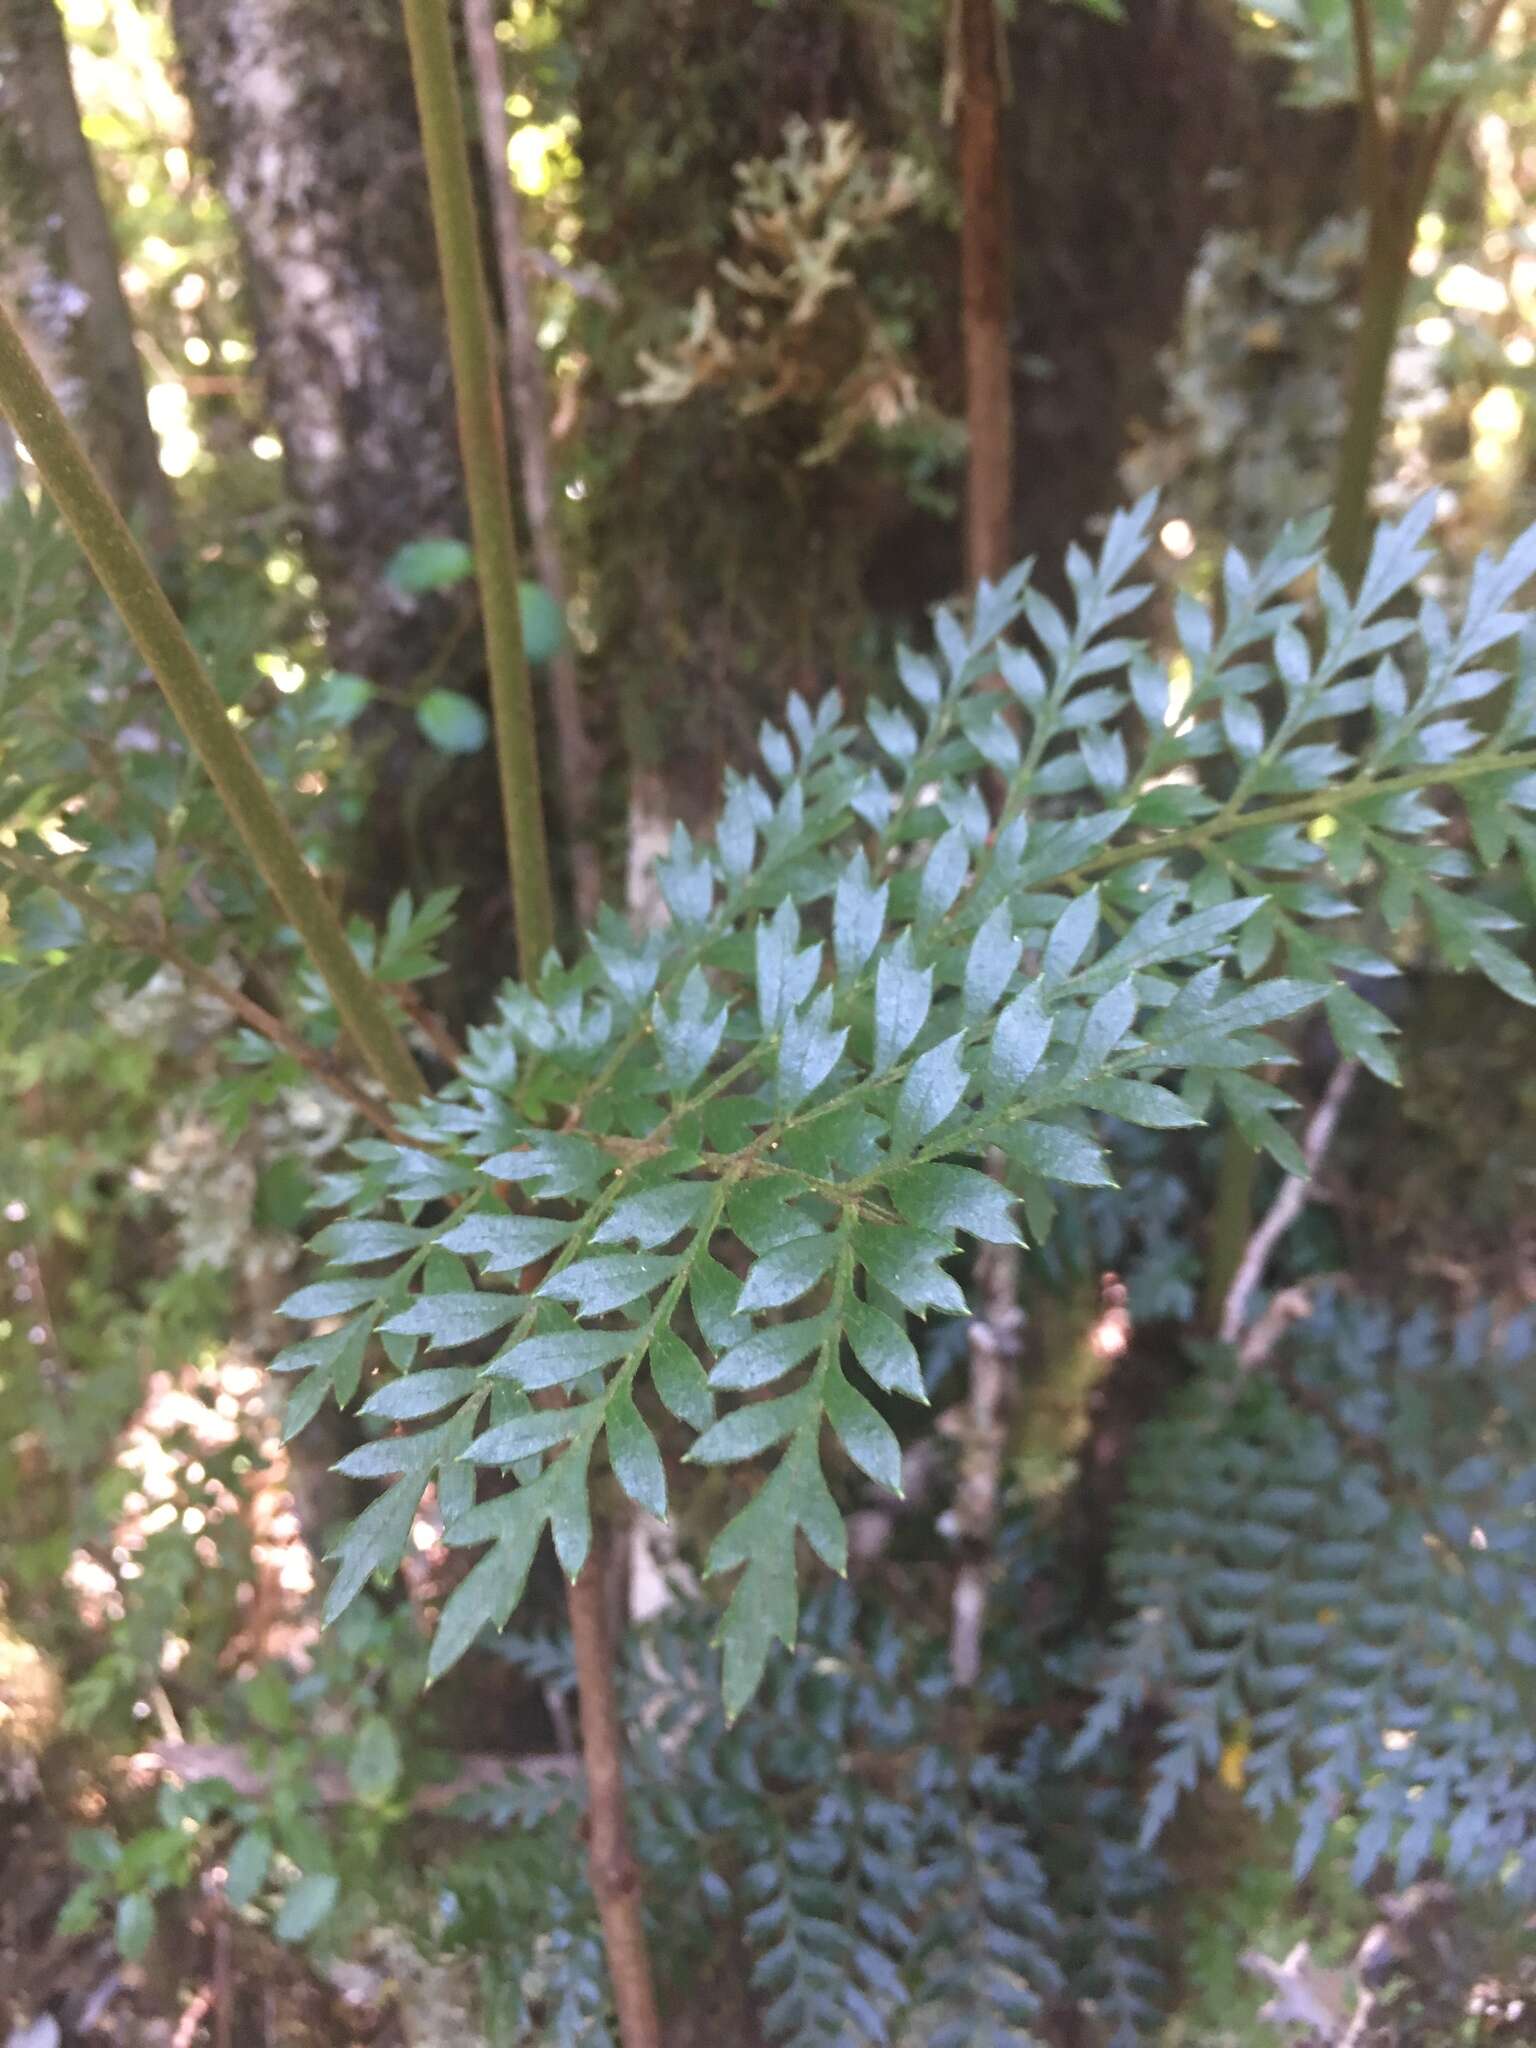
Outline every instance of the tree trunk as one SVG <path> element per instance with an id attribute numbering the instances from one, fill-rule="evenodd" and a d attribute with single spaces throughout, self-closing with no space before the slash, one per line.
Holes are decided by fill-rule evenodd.
<path id="1" fill-rule="evenodd" d="M 938 35 L 923 46 L 929 82 L 914 83 L 914 40 L 889 10 L 856 8 L 821 0 L 575 0 L 567 18 L 580 61 L 577 96 L 582 125 L 584 253 L 612 284 L 615 304 L 583 306 L 579 338 L 591 365 L 584 394 L 586 540 L 602 572 L 593 590 L 595 731 L 618 726 L 629 762 L 631 845 L 653 856 L 674 816 L 700 824 L 717 804 L 723 764 L 746 765 L 763 715 L 777 716 L 791 687 L 819 696 L 832 682 L 858 693 L 869 604 L 864 573 L 886 538 L 903 534 L 899 606 L 909 614 L 959 581 L 959 557 L 949 519 L 929 512 L 916 519 L 898 467 L 867 441 L 818 468 L 799 464 L 808 436 L 778 408 L 744 419 L 727 396 L 703 391 L 674 409 L 621 404 L 638 381 L 637 350 L 667 346 L 684 324 L 696 290 L 720 283 L 714 266 L 730 250 L 736 163 L 781 152 L 790 115 L 812 123 L 852 114 L 875 148 L 943 148 L 937 108 Z M 914 215 L 903 216 L 889 248 L 920 277 L 946 263 L 948 234 Z M 636 859 L 630 904 L 642 918 L 654 910 Z M 926 112 L 931 137 L 914 135 Z"/>
<path id="2" fill-rule="evenodd" d="M 1165 398 L 1162 354 L 1178 331 L 1187 283 L 1207 235 L 1215 228 L 1259 228 L 1288 243 L 1294 223 L 1317 224 L 1350 192 L 1352 120 L 1347 110 L 1318 113 L 1286 105 L 1287 67 L 1255 61 L 1221 13 L 1201 0 L 1127 0 L 1123 22 L 1106 21 L 1072 5 L 1019 7 L 1008 36 L 1015 256 L 1013 337 L 1018 481 L 1012 555 L 1038 553 L 1048 573 L 1064 547 L 1121 496 L 1120 464 L 1138 427 L 1156 420 Z"/>
<path id="3" fill-rule="evenodd" d="M 445 946 L 450 970 L 432 999 L 456 1028 L 480 1012 L 515 962 L 495 769 L 491 751 L 448 759 L 425 745 L 404 703 L 441 684 L 483 696 L 485 674 L 471 590 L 404 595 L 383 574 L 401 545 L 423 536 L 468 537 L 440 279 L 402 17 L 395 0 L 173 0 L 172 13 L 197 135 L 238 230 L 259 366 L 326 624 L 328 653 L 337 668 L 363 675 L 387 693 L 358 730 L 362 743 L 378 746 L 377 789 L 349 868 L 356 905 L 377 919 L 398 891 L 457 887 L 460 911 Z"/>
<path id="4" fill-rule="evenodd" d="M 111 229 L 80 122 L 63 23 L 55 0 L 0 0 L 0 283 L 59 399 L 120 506 L 135 518 L 153 551 L 166 552 L 174 540 L 174 507 L 147 412 L 142 374 Z"/>
<path id="5" fill-rule="evenodd" d="M 173 0 L 172 14 L 200 146 L 209 159 L 240 236 L 261 372 L 329 625 L 329 646 L 336 664 L 387 685 L 405 684 L 425 665 L 448 626 L 444 605 L 407 600 L 382 581 L 382 572 L 400 545 L 425 534 L 465 534 L 441 296 L 405 45 L 397 9 L 374 0 Z"/>
<path id="6" fill-rule="evenodd" d="M 587 536 L 603 573 L 594 595 L 594 693 L 625 732 L 633 785 L 692 824 L 716 802 L 722 761 L 745 762 L 763 714 L 776 715 L 788 689 L 859 688 L 885 671 L 879 645 L 894 631 L 920 631 L 923 608 L 975 574 L 1036 552 L 1049 579 L 1067 545 L 1120 497 L 1119 464 L 1139 420 L 1155 418 L 1163 397 L 1159 353 L 1177 332 L 1189 272 L 1210 227 L 1302 212 L 1348 178 L 1347 126 L 1279 107 L 1282 74 L 1254 64 L 1208 0 L 1128 0 L 1123 24 L 1068 6 L 1020 6 L 999 34 L 997 6 L 954 0 L 977 91 L 958 138 L 940 126 L 944 58 L 936 11 L 883 10 L 819 0 L 571 0 L 583 142 L 583 248 L 616 287 L 617 309 L 584 308 Z M 899 218 L 877 259 L 902 303 L 926 386 L 951 419 L 974 407 L 970 486 L 939 456 L 912 489 L 898 462 L 873 454 L 798 472 L 775 412 L 744 419 L 708 392 L 670 410 L 620 406 L 640 349 L 666 345 L 728 246 L 735 162 L 778 150 L 787 115 L 855 118 L 873 146 L 914 151 L 936 174 L 940 207 Z M 958 249 L 952 227 L 967 179 L 987 187 L 1001 156 L 1010 189 L 969 215 Z M 1000 436 L 1012 432 L 1014 482 L 1009 515 Z M 1011 270 L 1011 312 L 998 294 Z"/>

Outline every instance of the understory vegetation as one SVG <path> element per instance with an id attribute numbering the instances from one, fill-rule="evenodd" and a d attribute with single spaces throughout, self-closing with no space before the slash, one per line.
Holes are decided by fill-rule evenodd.
<path id="1" fill-rule="evenodd" d="M 1181 18 L 1178 55 L 1157 43 L 1150 5 L 680 5 L 673 21 L 566 0 L 343 6 L 328 25 L 231 0 L 0 0 L 0 1066 L 8 1111 L 0 1171 L 0 2045 L 224 2048 L 329 2042 L 995 2048 L 1435 2048 L 1536 2039 L 1536 1110 L 1530 920 L 1536 881 L 1536 549 L 1529 412 L 1536 316 L 1528 9 L 1327 1 Z M 1080 408 L 1040 298 L 1081 264 L 1108 294 L 1129 253 L 1148 287 Z M 1159 170 L 1105 110 L 1179 84 L 1234 111 Z M 1095 137 L 1069 172 L 1023 147 L 1069 77 Z M 149 372 L 128 432 L 106 330 Z M 1164 216 L 1116 206 L 1164 175 Z"/>

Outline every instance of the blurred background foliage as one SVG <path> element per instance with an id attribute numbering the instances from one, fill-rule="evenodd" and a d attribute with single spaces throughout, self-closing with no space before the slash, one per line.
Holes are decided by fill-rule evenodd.
<path id="1" fill-rule="evenodd" d="M 288 1442 L 266 1359 L 302 1213 L 348 1123 L 300 1062 L 251 1060 L 182 966 L 93 943 L 67 901 L 13 888 L 0 927 L 0 1400 L 0 2040 L 20 2044 L 600 2041 L 609 2022 L 571 1786 L 571 1675 L 559 1636 L 507 1639 L 422 1700 L 420 1626 L 457 1569 L 424 1512 L 402 1595 L 320 1635 L 312 1602 L 328 1527 L 348 1505 L 334 1434 Z M 532 582 L 523 609 L 546 724 L 556 651 L 571 652 L 598 772 L 597 857 L 638 918 L 653 914 L 643 867 L 678 815 L 695 824 L 787 690 L 871 689 L 896 639 L 960 586 L 964 437 L 948 18 L 942 0 L 510 0 L 496 27 L 570 603 L 563 619 Z M 57 10 L 162 480 L 119 472 L 200 647 L 339 901 L 387 925 L 386 963 L 428 1061 L 511 967 L 437 291 L 399 28 L 391 0 L 62 0 Z M 1017 552 L 1051 559 L 1127 492 L 1160 488 L 1161 603 L 1213 587 L 1227 543 L 1250 549 L 1327 501 L 1346 413 L 1364 244 L 1354 167 L 1358 94 L 1344 1 L 1017 0 L 1005 7 Z M 976 1796 L 1043 1815 L 1001 1892 L 1054 1901 L 1040 2001 L 1006 2038 L 1245 2045 L 1282 2038 L 1295 1999 L 1353 1984 L 1373 1936 L 1401 1962 L 1368 2038 L 1404 2044 L 1536 2040 L 1531 1931 L 1490 1908 L 1349 1883 L 1349 1821 L 1297 1885 L 1285 1829 L 1243 1809 L 1240 1743 L 1151 1863 L 1127 1853 L 1088 1899 L 1051 1801 L 1086 1796 L 1050 1750 L 1113 1612 L 1105 1550 L 1142 1423 L 1191 1372 L 1217 1145 L 1129 1138 L 1120 1195 L 1083 1191 L 1026 1266 L 1027 1358 L 1007 1419 L 1001 1579 L 988 1664 L 1005 1738 Z M 833 1897 L 956 1806 L 941 1677 L 964 1334 L 937 1327 L 925 1358 L 937 1420 L 908 1446 L 908 1499 L 864 1512 L 855 1592 L 829 1603 L 749 1726 L 718 1722 L 687 1532 L 637 1528 L 623 1556 L 637 1811 L 679 2041 L 868 2039 L 846 1987 L 856 1940 Z M 1416 227 L 1376 470 L 1378 510 L 1433 494 L 1447 595 L 1474 555 L 1536 517 L 1536 7 L 1507 0 L 1484 58 L 1429 67 L 1415 90 L 1466 104 Z M 7 849 L 89 843 L 125 915 L 156 887 L 160 939 L 202 968 L 292 980 L 286 934 L 246 922 L 251 961 L 228 958 L 220 928 L 246 887 L 135 665 L 5 444 L 0 670 L 36 717 L 1 763 Z M 1405 1097 L 1363 1083 L 1275 1278 L 1504 1313 L 1536 1297 L 1536 1103 L 1525 1014 L 1405 960 Z M 75 350 L 82 227 L 31 74 L 54 0 L 0 0 L 0 285 L 87 416 L 98 344 Z M 848 1761 L 929 1746 L 928 1810 L 908 1810 L 884 1781 L 816 1803 Z M 1375 0 L 1384 71 L 1408 61 L 1421 9 Z M 1150 1731 L 1133 1726 L 1095 1798 L 1146 1767 Z M 1332 1048 L 1302 1039 L 1303 1077 L 1319 1092 Z M 790 1965 L 763 1960 L 792 1923 L 804 1945 Z"/>

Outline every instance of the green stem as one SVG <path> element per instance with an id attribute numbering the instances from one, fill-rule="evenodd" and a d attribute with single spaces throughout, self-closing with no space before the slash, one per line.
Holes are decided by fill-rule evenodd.
<path id="1" fill-rule="evenodd" d="M 522 638 L 516 537 L 490 312 L 446 0 L 402 0 L 445 300 L 459 432 L 480 594 L 519 962 L 524 981 L 535 986 L 554 937 L 553 907 L 532 695 Z M 622 2048 L 661 2048 L 661 2027 L 643 1914 L 639 1870 L 631 1845 L 623 1782 L 623 1729 L 603 1600 L 603 1545 L 595 1537 L 592 1553 L 567 1591 L 588 1802 L 588 1872 L 599 1913 Z"/>
<path id="2" fill-rule="evenodd" d="M 1089 878 L 1133 862 L 1162 859 L 1181 849 L 1206 849 L 1228 835 L 1266 829 L 1348 810 L 1355 804 L 1439 786 L 1451 786 L 1495 774 L 1536 769 L 1536 748 L 1524 748 L 1490 757 L 1486 750 L 1452 761 L 1379 776 L 1368 772 L 1298 797 L 1231 814 L 1221 813 L 1206 823 L 1149 834 L 1146 838 L 1107 847 L 1067 872 L 1067 879 Z"/>
<path id="3" fill-rule="evenodd" d="M 404 13 L 443 286 L 461 451 L 481 603 L 503 815 L 522 978 L 533 986 L 555 935 L 532 694 L 522 638 L 518 558 L 505 435 L 495 364 L 490 312 L 446 0 L 404 0 Z"/>
<path id="4" fill-rule="evenodd" d="M 0 408 L 26 447 L 45 487 L 69 524 L 220 796 L 236 832 L 328 988 L 344 1029 L 381 1083 L 398 1099 L 411 1099 L 422 1091 L 419 1070 L 391 1018 L 385 999 L 360 966 L 334 909 L 306 864 L 300 848 L 131 531 L 110 497 L 29 355 L 8 312 L 0 305 Z"/>
<path id="5" fill-rule="evenodd" d="M 1202 1323 L 1207 1332 L 1213 1334 L 1220 1328 L 1226 1299 L 1252 1231 L 1254 1203 L 1261 1155 L 1235 1126 L 1229 1125 L 1223 1134 L 1208 1238 L 1205 1277 L 1202 1298 Z"/>
<path id="6" fill-rule="evenodd" d="M 1406 226 L 1388 194 L 1368 224 L 1369 240 L 1348 417 L 1339 450 L 1329 536 L 1329 563 L 1346 583 L 1354 585 L 1364 570 L 1369 541 L 1369 495 L 1384 413 L 1388 374 L 1402 316 L 1417 205 Z"/>

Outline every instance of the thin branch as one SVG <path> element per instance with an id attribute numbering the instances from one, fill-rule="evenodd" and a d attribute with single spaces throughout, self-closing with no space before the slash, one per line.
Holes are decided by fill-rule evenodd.
<path id="1" fill-rule="evenodd" d="M 629 1837 L 623 1777 L 623 1735 L 613 1674 L 613 1652 L 606 1623 L 601 1554 L 595 1549 L 566 1594 L 576 1674 L 582 1756 L 588 1788 L 588 1868 L 600 1918 L 623 2048 L 661 2048 L 662 2035 L 642 1910 L 640 1875 Z"/>
<path id="2" fill-rule="evenodd" d="M 427 1005 L 413 987 L 406 983 L 390 983 L 391 993 L 412 1023 L 449 1067 L 457 1071 L 463 1064 L 465 1052 L 440 1016 Z"/>
<path id="3" fill-rule="evenodd" d="M 1291 1327 L 1311 1314 L 1317 1281 L 1312 1281 L 1305 1284 L 1281 1289 L 1273 1295 L 1263 1310 L 1243 1334 L 1237 1350 L 1239 1370 L 1244 1376 L 1262 1367 Z"/>
<path id="4" fill-rule="evenodd" d="M 1009 340 L 1012 294 L 1003 27 L 996 0 L 953 0 L 955 107 L 960 192 L 961 328 L 967 437 L 965 532 L 965 576 L 971 587 L 1004 574 L 1014 554 L 1012 537 L 1015 491 L 1014 421 Z M 983 1245 L 972 1272 L 977 1311 L 968 1331 L 968 1381 L 960 1477 L 952 1519 L 961 1548 L 951 1607 L 950 1660 L 956 1683 L 969 1688 L 980 1677 L 988 1589 L 992 1575 L 1003 1452 L 1003 1408 L 1021 1354 L 1020 1259 L 1017 1245 Z M 1000 1179 L 1001 1159 L 994 1153 L 988 1169 Z"/>
<path id="5" fill-rule="evenodd" d="M 1396 81 L 1396 96 L 1400 103 L 1407 103 L 1424 72 L 1442 53 L 1455 18 L 1456 0 L 1419 0 L 1414 19 L 1412 36 Z"/>
<path id="6" fill-rule="evenodd" d="M 0 306 L 0 405 L 36 465 L 40 479 L 77 538 L 213 784 L 237 834 L 332 995 L 343 1028 L 392 1097 L 410 1099 L 420 1093 L 422 1079 L 382 996 L 357 959 L 333 907 L 304 860 L 301 849 L 135 538 L 101 482 L 34 363 L 9 313 Z"/>
<path id="7" fill-rule="evenodd" d="M 610 309 L 616 309 L 621 302 L 618 293 L 604 274 L 593 265 L 578 268 L 564 264 L 548 252 L 534 247 L 524 247 L 523 262 L 530 269 L 556 283 L 564 285 L 576 296 L 588 298 Z"/>
<path id="8" fill-rule="evenodd" d="M 95 895 L 53 872 L 49 865 L 0 845 L 0 868 L 54 891 L 127 949 L 158 959 L 175 969 L 187 983 L 223 1004 L 244 1023 L 294 1059 L 324 1085 L 393 1141 L 405 1142 L 383 1105 L 367 1095 L 277 1016 L 203 966 L 166 937 L 149 931 Z"/>
<path id="9" fill-rule="evenodd" d="M 1357 1060 L 1345 1060 L 1335 1069 L 1322 1098 L 1307 1127 L 1302 1149 L 1310 1178 L 1287 1176 L 1271 1207 L 1252 1234 L 1239 1261 L 1224 1302 L 1219 1331 L 1221 1342 L 1235 1345 L 1247 1319 L 1252 1296 L 1261 1283 L 1272 1251 L 1312 1197 L 1312 1179 L 1329 1147 L 1347 1098 L 1360 1071 Z"/>
<path id="10" fill-rule="evenodd" d="M 467 48 L 479 110 L 479 129 L 489 187 L 506 330 L 506 381 L 515 427 L 524 505 L 538 577 L 564 618 L 568 607 L 568 586 L 557 523 L 544 372 L 527 285 L 527 255 L 518 196 L 509 173 L 506 98 L 491 0 L 463 0 Z M 591 836 L 597 797 L 598 762 L 583 722 L 578 668 L 568 640 L 550 659 L 548 677 L 578 918 L 584 926 L 596 917 L 601 895 L 601 870 Z"/>
<path id="11" fill-rule="evenodd" d="M 1487 4 L 1474 29 L 1470 46 L 1472 56 L 1479 57 L 1485 55 L 1491 46 L 1509 0 L 1487 0 Z"/>

